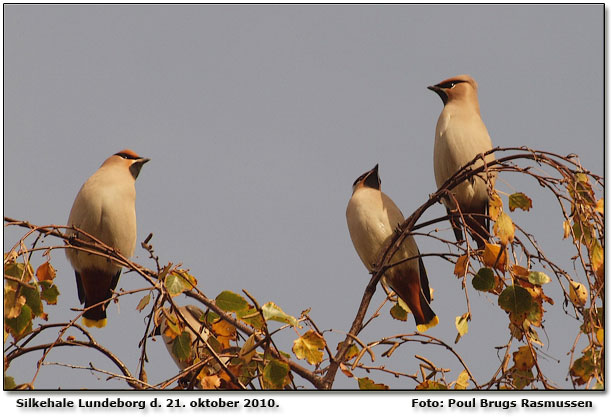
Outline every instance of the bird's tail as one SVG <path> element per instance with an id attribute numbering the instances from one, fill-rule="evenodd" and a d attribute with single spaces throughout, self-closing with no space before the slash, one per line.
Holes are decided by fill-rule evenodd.
<path id="1" fill-rule="evenodd" d="M 412 268 L 396 268 L 386 272 L 386 280 L 391 287 L 408 307 L 413 314 L 419 332 L 423 332 L 439 323 L 439 319 L 431 308 L 428 299 L 424 294 L 424 289 L 422 283 L 422 278 L 427 282 L 427 277 L 421 277 L 418 271 Z M 428 284 L 425 289 L 429 292 Z"/>

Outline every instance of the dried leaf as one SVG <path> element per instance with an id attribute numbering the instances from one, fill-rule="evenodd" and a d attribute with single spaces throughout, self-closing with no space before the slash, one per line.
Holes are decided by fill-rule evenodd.
<path id="1" fill-rule="evenodd" d="M 454 274 L 459 277 L 461 277 L 465 275 L 468 265 L 469 258 L 467 255 L 463 255 L 458 258 L 454 268 Z"/>
<path id="2" fill-rule="evenodd" d="M 56 274 L 56 272 L 52 265 L 48 262 L 45 262 L 38 267 L 36 273 L 37 278 L 41 281 L 51 281 L 55 278 Z"/>
<path id="3" fill-rule="evenodd" d="M 483 262 L 486 266 L 493 267 L 497 269 L 502 271 L 506 269 L 507 265 L 507 257 L 506 250 L 500 246 L 495 244 L 485 243 L 485 247 L 483 257 Z"/>
<path id="4" fill-rule="evenodd" d="M 139 301 L 139 302 L 136 308 L 140 312 L 147 306 L 150 301 L 150 293 L 146 295 Z"/>
<path id="5" fill-rule="evenodd" d="M 352 378 L 354 377 L 353 373 L 350 370 L 344 363 L 340 363 L 340 368 L 341 370 L 347 377 Z"/>
<path id="6" fill-rule="evenodd" d="M 526 278 L 527 280 L 529 277 L 529 270 L 519 265 L 514 264 L 516 265 L 512 265 L 510 269 L 511 273 L 514 277 Z"/>
<path id="7" fill-rule="evenodd" d="M 570 236 L 571 229 L 571 225 L 569 221 L 567 220 L 566 219 L 563 223 L 563 239 L 565 239 Z"/>

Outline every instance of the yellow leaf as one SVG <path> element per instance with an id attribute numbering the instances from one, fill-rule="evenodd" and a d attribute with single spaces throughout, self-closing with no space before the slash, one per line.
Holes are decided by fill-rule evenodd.
<path id="1" fill-rule="evenodd" d="M 22 306 L 26 303 L 26 298 L 22 295 L 17 295 L 17 292 L 13 290 L 9 290 L 5 289 L 4 294 L 4 311 L 6 319 L 13 319 L 19 316 L 21 313 Z"/>
<path id="2" fill-rule="evenodd" d="M 503 212 L 499 214 L 493 228 L 495 235 L 499 237 L 502 245 L 506 245 L 513 241 L 514 237 L 515 229 L 511 218 Z"/>
<path id="3" fill-rule="evenodd" d="M 458 332 L 457 336 L 455 340 L 456 344 L 460 338 L 468 332 L 468 320 L 469 316 L 467 312 L 461 316 L 457 316 L 455 319 L 455 325 Z"/>
<path id="4" fill-rule="evenodd" d="M 386 385 L 381 383 L 376 383 L 366 376 L 365 378 L 358 378 L 359 389 L 362 390 L 387 390 L 390 388 Z"/>
<path id="5" fill-rule="evenodd" d="M 468 386 L 469 382 L 469 375 L 467 371 L 463 370 L 458 377 L 455 383 L 454 389 L 457 390 L 466 390 Z"/>
<path id="6" fill-rule="evenodd" d="M 223 320 L 220 320 L 212 325 L 212 329 L 223 349 L 226 349 L 230 347 L 230 341 L 236 341 L 236 328 L 229 323 Z"/>
<path id="7" fill-rule="evenodd" d="M 54 279 L 56 275 L 56 272 L 52 265 L 48 262 L 45 262 L 38 267 L 36 273 L 37 278 L 42 281 L 50 281 Z"/>
<path id="8" fill-rule="evenodd" d="M 571 228 L 570 222 L 567 220 L 563 222 L 563 239 L 565 239 L 570 236 Z"/>
<path id="9" fill-rule="evenodd" d="M 523 193 L 519 192 L 509 195 L 509 208 L 512 213 L 517 207 L 524 211 L 529 211 L 530 208 L 532 208 L 532 200 Z"/>
<path id="10" fill-rule="evenodd" d="M 599 345 L 603 346 L 604 336 L 604 330 L 603 328 L 599 328 L 596 333 L 596 337 L 599 344 Z"/>
<path id="11" fill-rule="evenodd" d="M 321 363 L 323 356 L 323 350 L 326 344 L 324 338 L 316 332 L 312 330 L 308 330 L 306 333 L 294 341 L 292 350 L 298 359 L 306 359 L 311 365 L 315 365 Z"/>
<path id="12" fill-rule="evenodd" d="M 581 283 L 574 281 L 570 281 L 569 288 L 569 293 L 571 302 L 577 307 L 581 307 L 585 305 L 588 299 L 588 293 L 586 287 Z"/>
<path id="13" fill-rule="evenodd" d="M 464 276 L 466 272 L 468 264 L 469 258 L 467 255 L 463 255 L 458 258 L 458 259 L 455 265 L 454 272 L 455 275 L 459 277 Z"/>
<path id="14" fill-rule="evenodd" d="M 503 204 L 502 200 L 501 199 L 498 194 L 494 192 L 489 201 L 489 215 L 493 221 L 497 220 L 498 217 L 502 210 Z"/>
<path id="15" fill-rule="evenodd" d="M 604 251 L 598 240 L 594 239 L 592 243 L 590 248 L 591 262 L 592 267 L 594 271 L 597 271 L 604 262 Z"/>
<path id="16" fill-rule="evenodd" d="M 207 390 L 213 390 L 218 388 L 219 387 L 221 383 L 221 379 L 216 375 L 212 375 L 208 376 L 205 375 L 200 378 L 200 384 L 202 389 Z M 203 371 L 201 373 L 205 371 L 203 369 Z"/>
<path id="17" fill-rule="evenodd" d="M 604 202 L 603 198 L 602 198 L 598 200 L 596 204 L 596 211 L 603 215 L 604 215 Z"/>
<path id="18" fill-rule="evenodd" d="M 507 255 L 504 247 L 502 252 L 502 247 L 495 244 L 485 243 L 485 247 L 483 257 L 483 262 L 486 266 L 493 267 L 499 270 L 505 270 L 507 265 Z"/>
<path id="19" fill-rule="evenodd" d="M 521 346 L 517 351 L 513 353 L 513 359 L 515 364 L 515 368 L 524 371 L 530 370 L 534 365 L 535 363 L 532 356 L 529 346 Z"/>
<path id="20" fill-rule="evenodd" d="M 512 275 L 516 277 L 527 278 L 529 277 L 529 270 L 519 265 L 514 264 L 516 265 L 512 265 L 511 270 Z"/>

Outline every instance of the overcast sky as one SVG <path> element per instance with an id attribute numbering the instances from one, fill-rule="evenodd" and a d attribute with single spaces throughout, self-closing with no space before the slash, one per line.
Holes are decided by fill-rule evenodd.
<path id="1" fill-rule="evenodd" d="M 108 156 L 127 147 L 150 159 L 137 180 L 138 242 L 153 232 L 152 243 L 162 262 L 182 263 L 199 280 L 199 288 L 211 298 L 226 289 L 238 292 L 244 287 L 262 303 L 273 301 L 295 317 L 306 308 L 321 329 L 349 330 L 369 276 L 353 248 L 346 225 L 345 210 L 355 178 L 379 163 L 383 189 L 408 217 L 435 189 L 432 160 L 435 125 L 443 103 L 427 86 L 463 72 L 477 79 L 482 116 L 495 146 L 527 146 L 560 154 L 577 153 L 585 167 L 603 176 L 603 7 L 599 5 L 435 5 L 300 5 L 261 6 L 227 5 L 136 6 L 120 5 L 4 5 L 4 215 L 39 224 L 65 224 L 77 190 Z M 431 257 L 425 259 L 440 324 L 428 332 L 454 346 L 481 383 L 489 380 L 500 364 L 494 347 L 508 343 L 507 318 L 494 299 L 470 289 L 472 316 L 469 333 L 455 346 L 455 317 L 467 312 L 461 282 L 454 277 L 452 265 Z M 562 240 L 562 220 L 555 204 L 534 182 L 502 175 L 498 183 L 503 192 L 523 191 L 534 199 L 532 212 L 512 214 L 567 271 L 573 271 L 570 242 Z M 577 321 L 564 313 L 556 279 L 545 288 L 557 302 L 546 308 L 543 357 L 540 363 L 549 379 L 567 389 L 568 352 L 577 332 Z M 136 371 L 145 314 L 134 310 L 142 295 L 134 295 L 109 308 L 109 325 L 94 336 Z M 46 365 L 36 379 L 36 388 L 126 388 L 126 384 L 78 370 Z M 418 371 L 415 353 L 427 357 L 441 367 L 453 369 L 446 381 L 453 381 L 461 370 L 459 363 L 443 349 L 412 344 L 402 347 L 384 365 L 409 374 Z M 51 253 L 61 293 L 58 306 L 49 309 L 51 323 L 71 319 L 78 304 L 73 272 L 61 251 Z M 386 306 L 381 315 L 361 336 L 362 341 L 416 331 L 412 317 L 406 322 L 393 321 Z M 178 372 L 160 340 L 149 345 L 148 379 L 155 384 Z M 98 366 L 113 371 L 111 363 L 87 350 L 55 349 L 46 361 Z M 38 354 L 13 362 L 7 372 L 19 383 L 31 380 Z M 412 381 L 372 372 L 370 378 L 397 388 L 414 388 Z M 12 227 L 4 230 L 4 251 L 8 250 L 26 230 Z M 128 290 L 145 286 L 134 273 L 122 276 L 118 287 Z M 432 239 L 418 238 L 421 253 L 445 250 Z M 339 373 L 334 388 L 357 388 L 357 382 Z M 154 268 L 138 243 L 134 261 Z M 290 352 L 294 331 L 279 339 L 282 349 Z M 439 204 L 427 212 L 423 221 L 445 214 Z M 325 333 L 333 349 L 343 334 Z M 384 299 L 380 287 L 372 302 L 371 312 Z M 450 239 L 453 233 L 445 223 L 442 235 Z"/>

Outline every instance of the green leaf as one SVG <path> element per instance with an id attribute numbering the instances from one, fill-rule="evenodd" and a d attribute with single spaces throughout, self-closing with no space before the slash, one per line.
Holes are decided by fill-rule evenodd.
<path id="1" fill-rule="evenodd" d="M 518 314 L 528 312 L 530 309 L 533 301 L 529 292 L 520 286 L 512 285 L 503 290 L 498 299 L 498 303 L 501 308 L 508 312 Z"/>
<path id="2" fill-rule="evenodd" d="M 21 290 L 21 294 L 26 298 L 26 304 L 31 308 L 32 312 L 36 317 L 41 316 L 44 312 L 41 300 L 39 291 L 35 288 L 29 288 L 24 286 Z"/>
<path id="3" fill-rule="evenodd" d="M 529 282 L 535 285 L 542 285 L 547 283 L 551 281 L 551 278 L 543 272 L 531 271 L 529 274 L 528 278 Z"/>
<path id="4" fill-rule="evenodd" d="M 42 299 L 49 305 L 53 305 L 57 304 L 57 299 L 60 293 L 57 286 L 48 281 L 42 281 L 39 283 L 43 289 L 40 294 Z"/>
<path id="5" fill-rule="evenodd" d="M 509 208 L 512 213 L 516 208 L 518 208 L 524 211 L 529 211 L 532 207 L 532 200 L 523 193 L 521 192 L 517 192 L 509 196 Z"/>
<path id="6" fill-rule="evenodd" d="M 389 388 L 387 385 L 379 383 L 375 383 L 374 381 L 367 377 L 363 377 L 365 378 L 358 378 L 359 389 L 362 390 L 388 390 Z"/>
<path id="7" fill-rule="evenodd" d="M 323 356 L 323 350 L 326 345 L 325 339 L 313 330 L 308 330 L 306 333 L 294 341 L 292 350 L 298 359 L 306 359 L 309 364 L 314 365 L 321 363 Z"/>
<path id="8" fill-rule="evenodd" d="M 26 269 L 26 265 L 22 263 L 11 262 L 4 265 L 4 274 L 11 277 L 26 283 L 30 282 L 33 276 L 33 272 L 31 266 L 28 264 Z"/>
<path id="9" fill-rule="evenodd" d="M 8 377 L 5 373 L 4 378 L 4 389 L 7 390 L 13 390 L 16 386 L 16 384 L 13 377 L 9 376 Z"/>
<path id="10" fill-rule="evenodd" d="M 260 313 L 259 313 L 255 307 L 250 306 L 246 309 L 238 312 L 236 314 L 239 319 L 256 329 L 262 329 L 264 325 L 264 319 Z"/>
<path id="11" fill-rule="evenodd" d="M 186 361 L 190 358 L 192 354 L 191 349 L 191 336 L 189 332 L 183 331 L 180 335 L 175 338 L 173 342 L 172 351 L 173 355 L 178 359 L 182 361 Z"/>
<path id="12" fill-rule="evenodd" d="M 255 332 L 247 340 L 243 345 L 240 350 L 239 355 L 240 359 L 242 359 L 246 363 L 250 362 L 256 353 L 255 344 Z"/>
<path id="13" fill-rule="evenodd" d="M 286 385 L 286 381 L 289 371 L 289 365 L 285 363 L 275 359 L 271 359 L 265 367 L 263 371 L 263 377 L 265 384 L 265 389 L 282 389 Z"/>
<path id="14" fill-rule="evenodd" d="M 223 291 L 215 298 L 216 305 L 220 308 L 225 311 L 234 312 L 238 312 L 247 309 L 249 306 L 248 302 L 241 296 L 233 292 L 229 291 Z"/>
<path id="15" fill-rule="evenodd" d="M 493 270 L 489 268 L 481 268 L 477 273 L 472 280 L 472 284 L 475 289 L 481 291 L 487 291 L 492 290 L 495 286 L 495 280 Z"/>
<path id="16" fill-rule="evenodd" d="M 390 309 L 390 313 L 393 318 L 397 320 L 403 321 L 407 321 L 408 313 L 408 312 L 401 307 L 398 303 L 395 303 L 393 307 Z"/>
<path id="17" fill-rule="evenodd" d="M 26 304 L 21 307 L 21 311 L 18 317 L 10 319 L 5 319 L 5 324 L 9 329 L 9 331 L 13 336 L 16 340 L 28 332 L 28 330 L 32 328 L 32 311 L 30 307 Z"/>
<path id="18" fill-rule="evenodd" d="M 180 294 L 185 291 L 190 290 L 196 285 L 195 278 L 183 271 L 175 271 L 175 272 L 167 274 L 165 278 L 165 285 L 168 291 L 172 297 Z"/>
<path id="19" fill-rule="evenodd" d="M 272 302 L 267 302 L 262 308 L 263 315 L 266 320 L 271 320 L 289 324 L 295 327 L 300 327 L 298 321 L 295 317 L 288 315 L 278 306 Z"/>

